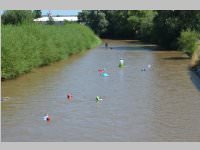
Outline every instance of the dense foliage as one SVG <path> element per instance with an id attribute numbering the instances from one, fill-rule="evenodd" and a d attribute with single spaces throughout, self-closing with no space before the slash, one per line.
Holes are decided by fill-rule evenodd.
<path id="1" fill-rule="evenodd" d="M 9 25 L 2 25 L 2 40 L 1 67 L 2 75 L 1 73 L 3 79 L 7 79 L 14 78 L 23 73 L 28 72 L 33 68 L 45 65 L 62 59 L 70 55 L 80 52 L 80 51 L 92 48 L 99 44 L 100 44 L 100 40 L 90 29 L 85 26 L 77 24 L 67 24 L 62 26 L 33 24 L 24 24 L 19 26 Z"/>
<path id="2" fill-rule="evenodd" d="M 40 10 L 35 10 L 33 11 L 34 17 L 34 18 L 38 18 L 42 17 L 42 11 Z"/>
<path id="3" fill-rule="evenodd" d="M 197 49 L 198 45 L 198 41 L 199 35 L 198 36 L 197 32 L 189 30 L 185 30 L 187 31 L 182 31 L 180 37 L 178 39 L 178 44 L 180 49 L 184 51 L 190 55 Z"/>
<path id="4" fill-rule="evenodd" d="M 80 13 L 79 13 L 78 17 L 80 22 L 83 22 L 94 30 L 95 33 L 99 35 L 103 34 L 106 30 L 108 25 L 108 22 L 105 17 L 105 13 L 101 12 L 103 11 L 93 10 L 90 11 L 84 10 Z"/>
<path id="5" fill-rule="evenodd" d="M 83 12 L 79 13 L 79 21 L 86 24 L 91 28 L 98 34 L 103 37 L 116 38 L 123 38 L 142 39 L 140 40 L 155 42 L 162 46 L 166 48 L 176 49 L 179 47 L 178 43 L 178 39 L 181 34 L 181 32 L 190 29 L 198 33 L 200 32 L 200 10 L 174 10 L 176 11 L 170 10 L 157 10 L 159 11 L 146 10 L 98 10 L 98 14 L 100 14 L 105 17 L 94 17 L 90 14 L 96 11 L 93 10 L 83 11 Z M 99 23 L 102 23 L 101 28 L 99 28 Z"/>
<path id="6" fill-rule="evenodd" d="M 200 32 L 200 11 L 191 10 L 189 11 L 184 10 L 186 11 L 180 10 L 182 11 L 175 10 L 177 11 L 167 10 L 163 11 L 158 11 L 158 15 L 155 17 L 154 22 L 154 34 L 156 37 L 155 39 L 157 43 L 167 48 L 177 49 L 178 47 L 178 38 L 180 35 L 182 31 L 189 29 L 193 30 L 197 32 Z"/>
<path id="7" fill-rule="evenodd" d="M 5 11 L 1 17 L 2 23 L 2 24 L 7 25 L 7 24 L 18 25 L 24 23 L 29 23 L 33 22 L 34 14 L 31 10 L 8 10 L 6 11 Z"/>
<path id="8" fill-rule="evenodd" d="M 84 23 L 94 30 L 94 32 L 98 34 L 103 37 L 116 38 L 133 38 L 135 35 L 137 38 L 148 39 L 150 34 L 151 34 L 152 30 L 154 16 L 156 15 L 156 11 L 148 11 L 128 10 L 100 10 L 96 11 L 92 10 L 87 10 L 89 11 L 82 11 L 78 16 L 80 22 Z M 94 14 L 95 12 L 100 16 L 104 16 L 102 17 L 97 17 L 90 14 Z"/>

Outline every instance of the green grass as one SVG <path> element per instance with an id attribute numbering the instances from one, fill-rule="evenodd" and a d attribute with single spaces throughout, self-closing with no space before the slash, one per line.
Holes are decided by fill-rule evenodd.
<path id="1" fill-rule="evenodd" d="M 60 60 L 66 57 L 77 53 L 81 51 L 93 48 L 101 43 L 100 39 L 87 27 L 83 25 L 72 23 L 74 24 L 68 24 L 61 26 L 48 25 L 34 24 L 14 26 L 10 25 L 2 25 L 1 29 L 2 43 L 1 63 L 2 79 L 10 79 L 15 78 L 20 75 L 30 71 L 34 68 L 46 65 Z"/>

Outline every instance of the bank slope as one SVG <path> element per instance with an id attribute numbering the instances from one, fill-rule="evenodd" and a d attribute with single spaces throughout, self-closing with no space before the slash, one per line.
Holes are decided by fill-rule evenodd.
<path id="1" fill-rule="evenodd" d="M 1 35 L 2 37 L 1 70 L 2 79 L 10 79 L 15 78 L 20 75 L 26 73 L 30 71 L 34 68 L 46 65 L 60 60 L 70 55 L 78 53 L 81 51 L 93 48 L 102 42 L 100 40 L 88 27 L 80 24 L 68 24 L 61 26 L 50 25 L 32 24 L 27 25 L 22 25 L 18 26 L 6 25 L 7 26 L 2 25 L 2 31 Z"/>

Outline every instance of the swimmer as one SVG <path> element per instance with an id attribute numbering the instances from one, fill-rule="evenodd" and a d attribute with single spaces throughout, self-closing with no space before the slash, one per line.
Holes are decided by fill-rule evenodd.
<path id="1" fill-rule="evenodd" d="M 125 66 L 124 61 L 122 58 L 120 60 L 119 67 L 124 67 Z"/>
<path id="2" fill-rule="evenodd" d="M 71 93 L 68 93 L 67 96 L 68 99 L 72 99 L 72 97 L 73 97 Z"/>
<path id="3" fill-rule="evenodd" d="M 96 101 L 99 102 L 97 101 L 102 101 L 103 99 L 99 97 L 101 96 L 96 96 Z"/>
<path id="4" fill-rule="evenodd" d="M 45 121 L 50 121 L 50 117 L 47 113 L 43 118 Z"/>
<path id="5" fill-rule="evenodd" d="M 108 43 L 106 41 L 105 45 L 105 48 L 108 48 Z"/>
<path id="6" fill-rule="evenodd" d="M 146 69 L 144 68 L 142 69 L 140 70 L 142 71 L 146 71 Z"/>

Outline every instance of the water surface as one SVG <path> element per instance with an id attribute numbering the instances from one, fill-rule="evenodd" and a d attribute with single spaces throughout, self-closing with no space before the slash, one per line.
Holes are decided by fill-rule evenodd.
<path id="1" fill-rule="evenodd" d="M 106 142 L 111 141 L 123 141 L 130 142 L 141 141 L 145 142 L 156 141 L 200 141 L 200 93 L 192 81 L 188 69 L 189 59 L 181 52 L 155 49 L 155 45 L 143 44 L 133 41 L 112 41 L 108 40 L 109 46 L 113 48 L 106 49 L 103 44 L 97 48 L 51 65 L 34 70 L 30 73 L 13 80 L 2 82 L 2 96 L 10 99 L 1 102 L 2 108 L 2 120 L 1 124 L 2 132 L 2 141 L 17 141 L 21 142 L 28 141 L 54 141 L 58 142 L 67 141 L 102 141 Z M 105 68 L 110 77 L 101 77 L 97 71 L 101 68 Z M 120 58 L 124 58 L 126 66 L 120 69 L 118 65 Z M 51 122 L 47 123 L 42 118 L 47 112 L 51 117 Z M 96 104 L 95 98 L 97 95 L 102 96 L 104 100 Z M 74 96 L 71 101 L 66 99 L 67 92 L 71 92 Z M 152 70 L 141 71 L 141 69 L 146 68 L 148 64 L 152 64 Z"/>

